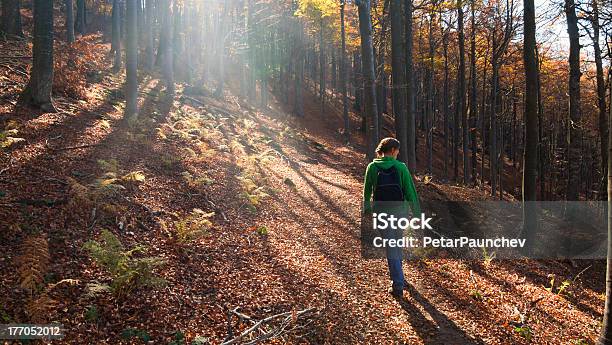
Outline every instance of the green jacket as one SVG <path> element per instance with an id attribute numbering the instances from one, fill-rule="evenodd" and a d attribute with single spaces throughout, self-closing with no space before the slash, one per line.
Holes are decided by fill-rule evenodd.
<path id="1" fill-rule="evenodd" d="M 400 176 L 400 181 L 406 202 L 409 204 L 414 216 L 420 216 L 421 212 L 419 200 L 412 177 L 407 167 L 403 162 L 399 161 L 392 157 L 383 156 L 383 157 L 374 159 L 368 166 L 366 170 L 363 192 L 363 208 L 364 212 L 368 213 L 372 211 L 372 202 L 371 200 L 375 186 L 377 182 L 377 177 L 378 169 L 388 169 L 394 165 Z"/>

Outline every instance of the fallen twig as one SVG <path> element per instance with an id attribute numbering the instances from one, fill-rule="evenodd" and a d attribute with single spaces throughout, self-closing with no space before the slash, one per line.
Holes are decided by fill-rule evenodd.
<path id="1" fill-rule="evenodd" d="M 264 326 L 275 320 L 282 319 L 279 325 L 266 332 L 262 332 L 262 334 L 247 342 L 244 344 L 255 344 L 265 340 L 280 336 L 288 331 L 287 329 L 289 325 L 296 322 L 302 316 L 315 310 L 314 308 L 308 308 L 303 310 L 295 312 L 291 311 L 273 315 L 255 322 L 254 325 L 247 329 L 237 336 L 229 340 L 224 341 L 221 345 L 228 345 L 240 343 L 246 338 Z M 252 318 L 240 313 L 241 317 L 252 322 Z M 228 313 L 236 314 L 238 312 L 228 311 Z"/>

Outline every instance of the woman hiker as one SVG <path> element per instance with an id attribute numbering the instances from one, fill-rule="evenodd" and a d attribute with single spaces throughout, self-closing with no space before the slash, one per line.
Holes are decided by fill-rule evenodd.
<path id="1" fill-rule="evenodd" d="M 394 138 L 386 138 L 381 140 L 376 149 L 377 157 L 367 166 L 363 191 L 363 208 L 366 215 L 383 211 L 388 212 L 391 208 L 393 213 L 401 213 L 406 217 L 409 205 L 414 217 L 421 216 L 419 199 L 410 173 L 406 165 L 397 159 L 400 147 L 400 142 Z M 386 247 L 386 254 L 392 285 L 389 291 L 395 298 L 401 298 L 406 284 L 402 267 L 402 248 L 396 247 Z M 401 229 L 394 230 L 390 229 L 381 231 L 383 239 L 393 238 L 398 239 L 403 236 Z"/>

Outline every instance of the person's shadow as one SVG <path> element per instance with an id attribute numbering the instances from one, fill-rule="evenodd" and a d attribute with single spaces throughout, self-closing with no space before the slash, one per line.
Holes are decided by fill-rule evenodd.
<path id="1" fill-rule="evenodd" d="M 447 345 L 459 345 L 470 344 L 475 345 L 486 344 L 482 341 L 471 338 L 452 321 L 439 311 L 425 298 L 417 291 L 415 287 L 408 283 L 406 287 L 412 298 L 424 308 L 431 318 L 427 318 L 417 307 L 409 301 L 405 299 L 399 301 L 402 308 L 406 313 L 412 327 L 418 334 L 424 343 L 434 345 L 442 344 Z"/>

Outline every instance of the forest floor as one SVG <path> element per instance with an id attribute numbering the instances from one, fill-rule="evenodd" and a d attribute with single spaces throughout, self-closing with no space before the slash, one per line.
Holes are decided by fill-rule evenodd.
<path id="1" fill-rule="evenodd" d="M 291 316 L 290 332 L 270 343 L 397 344 L 587 344 L 595 342 L 603 312 L 605 261 L 578 262 L 577 267 L 559 261 L 426 259 L 406 261 L 404 268 L 409 285 L 405 298 L 398 302 L 387 293 L 389 282 L 386 261 L 361 257 L 359 233 L 361 190 L 365 165 L 362 138 L 354 131 L 355 143 L 349 147 L 341 141 L 342 120 L 336 108 L 321 116 L 317 99 L 305 92 L 305 117 L 297 118 L 274 99 L 263 109 L 238 96 L 230 83 L 221 99 L 210 96 L 212 84 L 199 88 L 179 88 L 171 98 L 156 76 L 141 78 L 139 121 L 130 123 L 123 119 L 122 76 L 111 73 L 106 45 L 99 43 L 99 36 L 87 36 L 84 43 L 94 53 L 83 100 L 56 96 L 59 113 L 40 114 L 25 110 L 13 111 L 19 91 L 26 82 L 27 59 L 0 64 L 0 127 L 4 149 L 0 158 L 0 316 L 4 322 L 26 322 L 32 315 L 24 303 L 33 297 L 19 286 L 18 261 L 27 238 L 43 232 L 48 240 L 50 259 L 43 276 L 46 287 L 65 278 L 79 281 L 52 288 L 44 318 L 65 324 L 66 338 L 60 343 L 89 344 L 139 343 L 133 334 L 163 345 L 184 335 L 189 344 L 197 335 L 202 342 L 218 343 L 251 327 L 254 322 L 227 317 L 233 309 L 256 320 L 288 311 Z M 90 258 L 83 246 L 86 241 L 99 238 L 102 228 L 112 231 L 126 248 L 146 244 L 148 255 L 163 258 L 166 262 L 154 272 L 166 281 L 160 288 L 142 287 L 119 299 L 108 292 L 93 294 L 90 288 L 110 282 L 110 275 Z M 422 200 L 485 200 L 487 191 L 424 179 L 416 174 L 416 186 Z M 203 234 L 181 239 L 185 225 L 197 222 L 208 230 Z M 9 45 L 15 55 L 29 55 L 27 45 Z M 557 293 L 561 281 L 571 281 L 563 293 Z M 548 291 L 554 276 L 557 285 Z M 2 41 L 0 51 L 10 47 Z M 315 308 L 302 315 L 297 311 Z"/>

